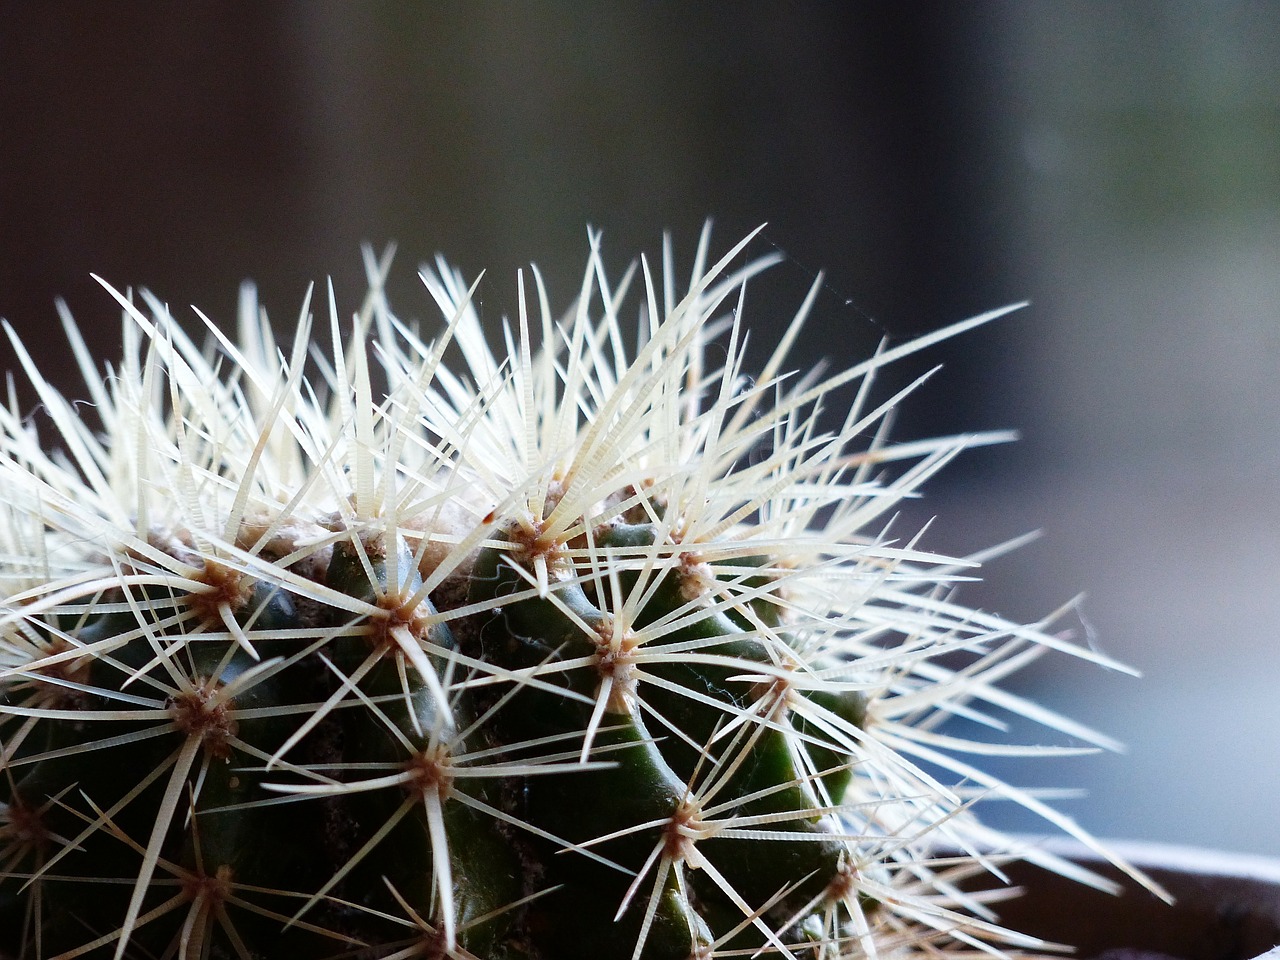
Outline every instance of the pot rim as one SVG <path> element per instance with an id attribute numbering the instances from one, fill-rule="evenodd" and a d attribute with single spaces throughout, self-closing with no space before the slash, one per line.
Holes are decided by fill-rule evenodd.
<path id="1" fill-rule="evenodd" d="M 1003 849 L 1022 860 L 1006 865 L 1011 881 L 1024 892 L 1000 907 L 1000 923 L 1049 943 L 1072 944 L 1082 957 L 1159 955 L 1166 956 L 1252 958 L 1256 960 L 1280 960 L 1280 857 L 1147 840 L 1105 839 L 1096 841 L 1098 850 L 1069 836 L 1018 834 Z M 1033 861 L 1037 853 L 1067 861 L 1105 881 L 1096 888 Z M 1121 862 L 1132 866 L 1173 897 L 1165 902 L 1139 880 L 1123 875 Z"/>
<path id="2" fill-rule="evenodd" d="M 1156 868 L 1196 875 L 1240 877 L 1280 885 L 1280 856 L 1240 852 L 1196 845 L 1188 845 L 1159 841 L 1121 838 L 1117 839 L 1098 839 L 1098 844 L 1102 849 L 1142 869 Z M 1015 835 L 1014 839 L 1020 844 L 1083 863 L 1107 863 L 1105 855 L 1070 837 L 1059 836 Z"/>

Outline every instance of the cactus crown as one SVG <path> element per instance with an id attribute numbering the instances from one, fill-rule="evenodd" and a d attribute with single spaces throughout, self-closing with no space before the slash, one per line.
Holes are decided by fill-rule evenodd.
<path id="1" fill-rule="evenodd" d="M 1005 676 L 1051 649 L 1114 666 L 1041 623 L 1025 627 L 961 605 L 950 592 L 983 558 L 941 558 L 889 532 L 894 507 L 962 449 L 1007 438 L 983 434 L 890 445 L 882 427 L 901 394 L 875 402 L 871 382 L 884 364 L 1004 313 L 999 310 L 877 355 L 837 375 L 788 373 L 785 356 L 817 294 L 813 291 L 756 379 L 743 370 L 742 290 L 771 259 L 738 264 L 746 239 L 712 265 L 705 232 L 687 288 L 680 292 L 668 248 L 661 278 L 644 261 L 610 286 L 594 237 L 577 307 L 557 321 L 535 269 L 536 310 L 521 278 L 517 321 L 503 328 L 506 356 L 492 354 L 464 281 L 442 262 L 422 275 L 447 324 L 431 342 L 393 316 L 381 291 L 390 260 L 367 257 L 370 292 L 348 328 L 329 293 L 331 352 L 315 351 L 307 304 L 292 343 L 279 343 L 247 287 L 235 341 L 209 321 L 210 347 L 188 340 L 158 300 L 112 293 L 124 312 L 124 360 L 101 373 L 64 314 L 91 403 L 65 400 L 8 331 L 42 403 L 38 418 L 0 407 L 4 611 L 0 656 L 0 949 L 21 957 L 316 958 L 628 958 L 957 956 L 1041 946 L 1007 929 L 964 883 L 1017 855 L 1100 883 L 1041 850 L 1022 848 L 980 825 L 970 807 L 983 794 L 1011 798 L 1079 837 L 1079 830 L 1036 798 L 983 772 L 968 756 L 1020 748 L 963 742 L 937 728 L 946 718 L 1016 712 L 1099 747 L 1111 741 L 998 688 Z M 843 387 L 855 396 L 834 432 L 819 425 L 824 400 Z M 639 287 L 638 327 L 621 320 L 631 288 Z"/>

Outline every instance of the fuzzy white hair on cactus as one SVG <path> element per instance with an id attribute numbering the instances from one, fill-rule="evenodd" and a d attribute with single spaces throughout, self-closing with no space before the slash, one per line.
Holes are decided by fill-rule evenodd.
<path id="1" fill-rule="evenodd" d="M 983 797 L 1010 799 L 1096 849 L 1087 834 L 1038 795 L 986 773 L 971 756 L 1058 756 L 1118 747 L 1112 740 L 1002 688 L 1008 676 L 1050 651 L 1125 670 L 1054 627 L 1074 604 L 1028 626 L 963 606 L 953 588 L 1015 542 L 956 559 L 890 533 L 894 508 L 963 450 L 1012 438 L 1004 431 L 890 443 L 886 415 L 926 378 L 880 400 L 872 385 L 884 366 L 1017 309 L 996 310 L 877 353 L 835 375 L 790 373 L 786 360 L 822 288 L 819 277 L 762 370 L 744 370 L 744 290 L 775 258 L 743 259 L 750 235 L 712 264 L 706 229 L 685 286 L 666 242 L 660 278 L 643 257 L 612 285 L 595 235 L 575 306 L 558 318 L 536 267 L 495 354 L 472 301 L 476 289 L 441 260 L 420 275 L 446 323 L 433 341 L 394 315 L 383 292 L 392 257 L 365 253 L 369 292 L 349 323 L 328 288 L 328 335 L 316 337 L 308 294 L 291 341 L 278 341 L 251 285 L 243 288 L 236 338 L 201 313 L 209 343 L 196 344 L 155 297 L 106 289 L 123 310 L 124 358 L 100 370 L 65 308 L 59 307 L 90 403 L 69 400 L 41 373 L 11 326 L 5 327 L 40 401 L 39 416 L 0 406 L 0 630 L 0 951 L 26 957 L 369 958 L 704 960 L 713 956 L 778 956 L 802 960 L 1003 955 L 1050 946 L 1000 926 L 994 907 L 1004 861 L 1020 857 L 1096 886 L 1106 882 L 1063 859 L 985 827 L 974 811 Z M 940 726 L 957 715 L 999 731 L 1014 714 L 1085 745 L 1049 747 L 966 740 Z M 846 415 L 831 428 L 824 405 L 849 392 Z"/>

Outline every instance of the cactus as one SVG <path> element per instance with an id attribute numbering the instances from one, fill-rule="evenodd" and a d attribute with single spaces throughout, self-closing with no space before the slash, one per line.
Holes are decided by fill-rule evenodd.
<path id="1" fill-rule="evenodd" d="M 893 508 L 962 449 L 1007 438 L 986 433 L 891 446 L 881 428 L 904 392 L 873 402 L 872 379 L 885 364 L 1005 313 L 999 310 L 878 354 L 835 376 L 789 374 L 785 357 L 821 287 L 818 282 L 758 377 L 743 372 L 742 291 L 772 258 L 741 262 L 745 239 L 711 266 L 704 232 L 688 288 L 680 294 L 668 245 L 661 279 L 642 261 L 611 287 L 594 237 L 577 307 L 557 322 L 535 270 L 536 311 L 520 278 L 518 319 L 502 328 L 506 355 L 490 352 L 468 286 L 442 262 L 422 275 L 447 324 L 432 343 L 391 314 L 382 291 L 390 259 L 366 257 L 371 291 L 347 328 L 329 291 L 331 353 L 313 349 L 309 294 L 292 342 L 278 343 L 251 287 L 244 287 L 236 341 L 208 321 L 209 347 L 196 346 L 155 299 L 110 292 L 123 310 L 124 361 L 101 372 L 63 309 L 90 402 L 65 400 L 7 330 L 41 403 L 35 415 L 0 407 L 4 610 L 0 668 L 0 951 L 21 958 L 418 958 L 666 960 L 761 955 L 824 960 L 1036 949 L 963 886 L 1017 855 L 1100 884 L 1071 865 L 985 829 L 970 809 L 981 794 L 1012 798 L 1077 836 L 1083 832 L 1036 797 L 987 775 L 965 757 L 1020 748 L 966 742 L 937 727 L 947 717 L 1018 713 L 1100 747 L 1108 740 L 998 688 L 999 681 L 1051 648 L 1116 667 L 1041 623 L 1024 627 L 958 604 L 950 589 L 984 558 L 946 559 L 890 532 Z M 621 319 L 631 287 L 641 286 L 635 332 Z M 830 433 L 823 407 L 852 394 Z"/>

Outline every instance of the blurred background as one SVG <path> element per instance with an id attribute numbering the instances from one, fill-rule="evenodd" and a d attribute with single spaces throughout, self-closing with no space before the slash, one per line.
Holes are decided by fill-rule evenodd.
<path id="1" fill-rule="evenodd" d="M 104 360 L 119 351 L 119 313 L 88 275 L 152 289 L 191 322 L 190 303 L 231 324 L 240 280 L 254 277 L 276 322 L 289 326 L 309 281 L 333 277 L 343 312 L 357 309 L 363 281 L 359 243 L 400 245 L 391 290 L 398 313 L 436 322 L 414 268 L 441 250 L 470 277 L 485 268 L 481 310 L 495 323 L 515 305 L 515 269 L 536 260 L 562 309 L 577 291 L 590 225 L 603 230 L 606 261 L 615 273 L 669 230 L 686 271 L 704 218 L 714 217 L 717 251 L 767 220 L 755 252 L 781 251 L 786 259 L 748 293 L 747 319 L 760 357 L 821 268 L 827 283 L 796 367 L 857 361 L 884 336 L 895 342 L 1001 304 L 1029 298 L 1032 306 L 905 365 L 903 376 L 940 362 L 947 366 L 904 407 L 897 436 L 1012 426 L 1021 443 L 971 452 L 908 510 L 906 530 L 937 516 L 925 545 L 961 554 L 1042 527 L 1042 540 L 992 565 L 965 598 L 1013 617 L 1033 620 L 1086 590 L 1084 634 L 1103 651 L 1142 670 L 1142 681 L 1051 658 L 1019 680 L 1020 688 L 1128 742 L 1130 754 L 1040 763 L 1008 773 L 1022 784 L 1083 785 L 1089 795 L 1064 807 L 1093 832 L 1280 854 L 1280 645 L 1280 5 L 1210 0 L 689 5 L 675 0 L 586 6 L 576 2 L 104 4 L 0 0 L 0 309 L 47 370 L 71 370 L 53 301 L 64 296 Z"/>

